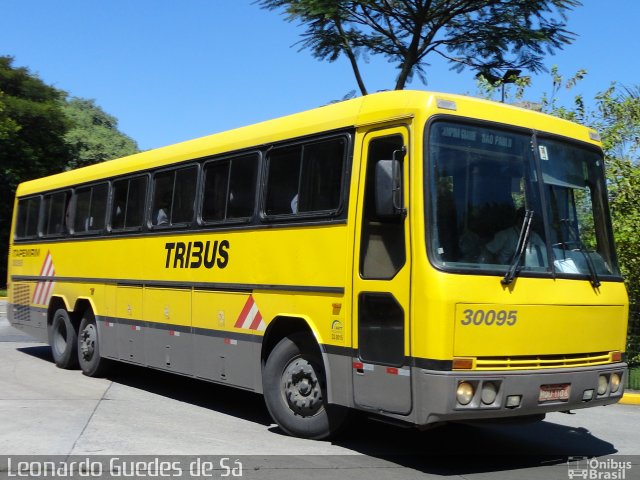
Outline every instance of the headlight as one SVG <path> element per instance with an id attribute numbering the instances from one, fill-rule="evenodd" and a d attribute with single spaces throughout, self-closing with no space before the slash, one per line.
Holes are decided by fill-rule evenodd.
<path id="1" fill-rule="evenodd" d="M 464 405 L 468 405 L 473 398 L 474 394 L 474 390 L 473 386 L 469 383 L 464 381 L 459 383 L 456 394 L 456 397 L 459 404 Z"/>
<path id="2" fill-rule="evenodd" d="M 598 387 L 597 391 L 598 395 L 603 395 L 606 393 L 608 385 L 608 381 L 606 376 L 604 375 L 600 375 L 598 381 Z"/>
<path id="3" fill-rule="evenodd" d="M 621 382 L 621 378 L 620 374 L 616 373 L 615 373 L 611 375 L 611 381 L 610 379 L 611 385 L 611 392 L 613 393 L 617 392 L 620 386 Z"/>
<path id="4" fill-rule="evenodd" d="M 493 404 L 496 398 L 497 394 L 497 389 L 496 384 L 489 382 L 483 384 L 482 389 L 482 394 L 481 399 L 483 404 L 488 405 Z"/>

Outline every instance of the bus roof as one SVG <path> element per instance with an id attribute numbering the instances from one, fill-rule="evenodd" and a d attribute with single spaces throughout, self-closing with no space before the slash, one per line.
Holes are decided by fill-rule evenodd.
<path id="1" fill-rule="evenodd" d="M 587 128 L 574 123 L 531 110 L 472 97 L 434 92 L 404 90 L 376 93 L 259 123 L 163 147 L 22 183 L 18 186 L 17 196 L 24 196 L 47 190 L 85 183 L 167 165 L 174 163 L 258 147 L 265 144 L 344 128 L 364 126 L 415 117 L 426 119 L 428 114 L 439 113 L 468 118 L 479 119 L 538 130 L 565 136 L 598 145 Z M 441 100 L 448 100 L 455 104 L 455 109 L 438 107 Z"/>

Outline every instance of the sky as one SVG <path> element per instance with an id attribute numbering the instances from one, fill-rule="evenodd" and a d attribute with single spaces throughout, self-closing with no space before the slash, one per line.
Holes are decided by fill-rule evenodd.
<path id="1" fill-rule="evenodd" d="M 0 0 L 0 55 L 14 56 L 14 66 L 26 67 L 46 82 L 75 96 L 93 99 L 106 111 L 118 119 L 120 130 L 136 140 L 141 149 L 146 150 L 317 107 L 342 98 L 357 87 L 348 61 L 344 57 L 332 63 L 319 61 L 295 45 L 303 28 L 286 22 L 280 14 L 263 10 L 249 0 Z M 546 66 L 558 65 L 561 73 L 570 76 L 580 69 L 587 69 L 588 75 L 571 94 L 582 93 L 588 100 L 615 81 L 628 86 L 640 85 L 640 64 L 638 60 L 640 7 L 639 0 L 583 1 L 584 5 L 569 13 L 568 28 L 579 36 L 573 43 L 544 61 Z M 427 70 L 428 82 L 425 86 L 416 78 L 407 88 L 473 95 L 477 92 L 473 71 L 453 72 L 447 63 L 435 58 Z M 396 72 L 394 65 L 381 58 L 373 57 L 362 67 L 369 92 L 393 88 Z M 542 93 L 552 91 L 549 74 L 534 76 L 527 100 L 539 100 Z M 562 92 L 559 100 L 571 98 L 568 93 Z"/>

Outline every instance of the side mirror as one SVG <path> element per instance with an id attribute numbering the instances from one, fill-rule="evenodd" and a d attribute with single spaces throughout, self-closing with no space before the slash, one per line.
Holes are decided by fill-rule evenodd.
<path id="1" fill-rule="evenodd" d="M 406 215 L 406 211 L 403 205 L 402 170 L 402 164 L 398 159 L 391 160 L 381 160 L 377 162 L 375 173 L 375 194 L 376 214 L 381 217 L 394 217 Z M 394 157 L 396 156 L 396 152 L 394 152 Z"/>

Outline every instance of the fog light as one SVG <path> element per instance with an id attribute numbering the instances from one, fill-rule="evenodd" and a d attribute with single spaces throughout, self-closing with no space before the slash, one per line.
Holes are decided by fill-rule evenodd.
<path id="1" fill-rule="evenodd" d="M 617 392 L 620 386 L 621 382 L 621 378 L 620 374 L 616 373 L 615 373 L 611 375 L 611 392 L 613 393 Z"/>
<path id="2" fill-rule="evenodd" d="M 473 398 L 474 394 L 474 389 L 472 385 L 467 382 L 460 382 L 457 389 L 456 395 L 458 403 L 462 405 L 468 405 Z"/>
<path id="3" fill-rule="evenodd" d="M 482 390 L 482 394 L 481 399 L 483 404 L 488 405 L 493 404 L 496 399 L 497 393 L 497 389 L 496 384 L 489 382 L 483 384 Z"/>
<path id="4" fill-rule="evenodd" d="M 582 400 L 584 401 L 588 401 L 592 400 L 594 395 L 594 389 L 584 390 Z"/>
<path id="5" fill-rule="evenodd" d="M 604 395 L 606 392 L 608 385 L 608 381 L 605 375 L 600 375 L 598 381 L 598 387 L 597 391 L 598 395 Z"/>
<path id="6" fill-rule="evenodd" d="M 507 396 L 506 401 L 506 405 L 504 405 L 508 408 L 515 408 L 519 406 L 521 402 L 521 398 L 523 398 L 519 395 L 514 395 L 510 396 Z"/>

